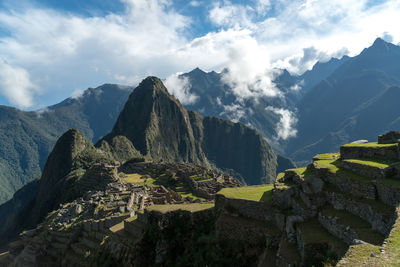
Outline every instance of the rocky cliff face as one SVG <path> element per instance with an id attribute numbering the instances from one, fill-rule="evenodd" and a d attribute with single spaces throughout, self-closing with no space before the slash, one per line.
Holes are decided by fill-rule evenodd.
<path id="1" fill-rule="evenodd" d="M 153 77 L 148 77 L 134 90 L 121 113 L 111 133 L 98 143 L 97 147 L 110 147 L 113 151 L 112 139 L 118 136 L 125 136 L 142 155 L 153 160 L 185 162 L 200 164 L 207 167 L 214 167 L 221 170 L 229 170 L 244 182 L 250 184 L 256 184 L 272 182 L 275 175 L 277 162 L 275 154 L 269 145 L 258 132 L 238 123 L 232 123 L 221 119 L 210 117 L 204 117 L 194 112 L 186 110 L 177 99 L 170 95 L 160 79 Z M 119 152 L 114 152 L 114 157 L 125 158 Z"/>
<path id="2" fill-rule="evenodd" d="M 232 169 L 241 175 L 247 184 L 273 183 L 276 171 L 277 159 L 275 154 L 269 145 L 258 132 L 243 125 L 244 124 L 234 123 L 213 117 L 205 117 L 201 120 L 203 132 L 202 149 L 210 161 L 214 162 L 217 167 L 225 170 Z"/>
<path id="3" fill-rule="evenodd" d="M 103 139 L 107 140 L 118 135 L 126 136 L 143 155 L 150 157 L 155 160 L 192 162 L 194 163 L 207 162 L 206 158 L 201 153 L 197 153 L 199 149 L 198 145 L 194 139 L 193 132 L 188 117 L 188 113 L 179 102 L 174 97 L 170 95 L 160 79 L 153 77 L 149 77 L 143 80 L 130 96 L 115 125 L 111 133 Z"/>

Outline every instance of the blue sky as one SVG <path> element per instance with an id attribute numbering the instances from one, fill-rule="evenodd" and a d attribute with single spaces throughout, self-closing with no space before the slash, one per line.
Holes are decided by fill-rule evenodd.
<path id="1" fill-rule="evenodd" d="M 176 74 L 198 67 L 208 71 L 226 68 L 230 70 L 224 81 L 232 87 L 233 93 L 242 99 L 262 96 L 279 97 L 280 93 L 272 82 L 277 73 L 276 69 L 285 68 L 294 73 L 302 73 L 318 61 L 325 61 L 332 57 L 340 57 L 345 54 L 355 55 L 381 36 L 397 44 L 400 40 L 400 2 L 395 0 L 254 0 L 246 1 L 120 0 L 2 0 L 0 4 L 0 104 L 13 106 L 23 109 L 38 109 L 58 102 L 70 96 L 77 97 L 85 88 L 98 86 L 104 83 L 114 83 L 134 85 L 148 75 L 155 75 L 167 79 L 171 91 L 183 101 L 196 101 L 190 94 L 190 84 L 177 78 Z"/>

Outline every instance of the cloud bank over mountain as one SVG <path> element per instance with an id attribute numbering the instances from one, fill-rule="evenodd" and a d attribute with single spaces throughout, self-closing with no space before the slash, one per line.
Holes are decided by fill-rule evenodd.
<path id="1" fill-rule="evenodd" d="M 285 68 L 295 73 L 301 73 L 308 69 L 318 60 L 326 60 L 333 56 L 358 53 L 380 35 L 396 43 L 400 41 L 400 34 L 397 28 L 400 22 L 400 2 L 393 0 L 374 4 L 366 0 L 277 1 L 255 0 L 246 3 L 235 1 L 193 1 L 186 3 L 187 7 L 178 2 L 166 0 L 123 0 L 123 11 L 86 16 L 72 12 L 67 12 L 28 0 L 19 5 L 14 1 L 6 0 L 0 10 L 0 74 L 0 91 L 2 104 L 9 104 L 23 108 L 38 108 L 71 95 L 73 91 L 104 83 L 135 84 L 147 75 L 168 77 L 179 72 L 186 72 L 198 66 L 205 70 L 229 70 L 225 77 L 237 96 L 244 99 L 262 96 L 280 97 L 280 93 L 272 81 L 275 75 L 274 68 Z M 190 90 L 183 85 L 183 93 L 173 92 L 185 102 Z M 200 22 L 203 26 L 204 32 L 193 32 Z M 182 12 L 187 9 L 193 12 Z"/>

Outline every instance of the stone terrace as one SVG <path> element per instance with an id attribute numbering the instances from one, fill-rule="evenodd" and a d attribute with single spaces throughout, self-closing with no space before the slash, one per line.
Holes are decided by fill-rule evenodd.
<path id="1" fill-rule="evenodd" d="M 398 213 L 397 208 L 400 202 L 399 152 L 397 143 L 382 144 L 372 143 L 342 145 L 340 153 L 334 153 L 318 155 L 313 158 L 313 163 L 305 168 L 292 169 L 279 174 L 272 190 L 268 190 L 271 194 L 271 198 L 265 202 L 248 199 L 232 195 L 220 194 L 216 200 L 216 209 L 222 214 L 219 220 L 218 228 L 221 236 L 250 243 L 256 240 L 266 240 L 265 251 L 260 257 L 259 266 L 307 266 L 339 263 L 340 266 L 360 266 L 365 262 L 391 262 L 386 266 L 398 266 L 396 252 L 400 252 L 400 240 L 397 229 Z M 249 221 L 259 221 L 273 229 L 273 234 L 260 227 L 253 225 Z M 258 236 L 252 234 L 250 229 L 258 229 Z M 388 247 L 389 242 L 395 242 L 399 247 L 392 245 Z M 385 257 L 385 253 L 391 253 L 392 258 Z M 246 188 L 237 188 L 238 192 Z"/>

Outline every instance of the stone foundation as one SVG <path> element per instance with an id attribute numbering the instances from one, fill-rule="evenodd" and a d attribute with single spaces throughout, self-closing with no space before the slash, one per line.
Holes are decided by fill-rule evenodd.
<path id="1" fill-rule="evenodd" d="M 355 146 L 340 146 L 340 154 L 342 159 L 357 159 L 370 158 L 375 159 L 388 160 L 399 159 L 399 149 L 397 145 L 394 146 L 382 147 Z"/>
<path id="2" fill-rule="evenodd" d="M 381 179 L 385 178 L 389 176 L 389 168 L 381 168 L 367 165 L 349 161 L 343 160 L 341 164 L 342 167 L 359 175 L 365 177 L 370 177 L 373 179 Z"/>
<path id="3" fill-rule="evenodd" d="M 337 174 L 327 173 L 325 177 L 324 177 L 328 183 L 335 185 L 340 191 L 358 196 L 368 199 L 375 200 L 377 195 L 376 189 L 374 185 L 375 184 L 370 183 L 353 180 L 350 179 Z"/>
<path id="4" fill-rule="evenodd" d="M 238 216 L 242 216 L 248 218 L 259 220 L 268 221 L 274 221 L 276 212 L 274 208 L 270 204 L 263 202 L 240 199 L 225 198 L 225 196 L 217 194 L 215 200 L 215 209 L 218 211 L 216 212 L 225 210 L 233 214 L 237 214 Z"/>

